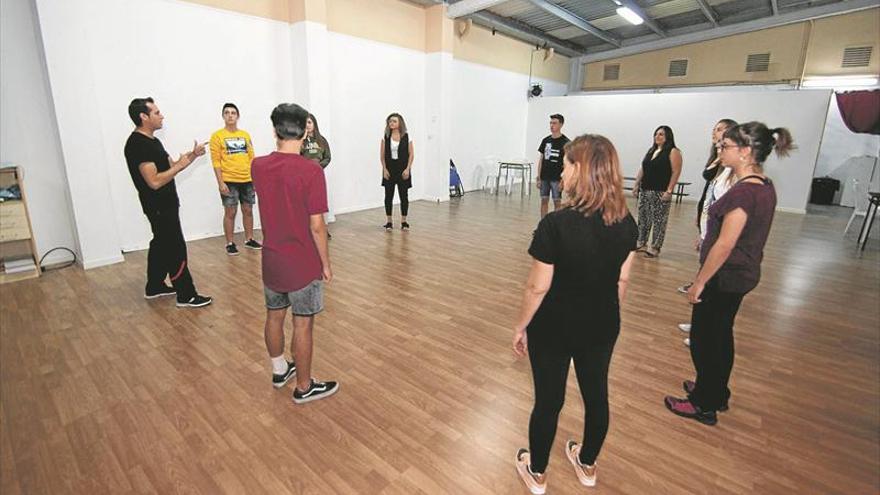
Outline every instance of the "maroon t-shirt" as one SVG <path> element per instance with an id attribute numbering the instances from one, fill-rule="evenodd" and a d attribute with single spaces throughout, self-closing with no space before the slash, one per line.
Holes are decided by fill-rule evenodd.
<path id="1" fill-rule="evenodd" d="M 747 293 L 756 287 L 760 279 L 760 266 L 763 256 L 763 249 L 770 231 L 777 201 L 775 189 L 771 181 L 767 178 L 764 183 L 739 182 L 709 208 L 708 213 L 706 236 L 701 248 L 700 263 L 704 263 L 709 252 L 719 236 L 725 215 L 739 207 L 747 214 L 747 220 L 739 238 L 729 257 L 715 275 L 719 290 L 737 293 Z"/>
<path id="2" fill-rule="evenodd" d="M 296 154 L 276 152 L 266 156 L 255 158 L 252 163 L 251 173 L 254 187 L 259 198 L 259 207 L 263 238 L 262 261 L 262 273 L 264 285 L 276 292 L 292 292 L 303 288 L 313 281 L 322 278 L 322 265 L 316 245 L 310 231 L 310 216 L 328 212 L 325 178 L 322 168 L 315 162 Z"/>

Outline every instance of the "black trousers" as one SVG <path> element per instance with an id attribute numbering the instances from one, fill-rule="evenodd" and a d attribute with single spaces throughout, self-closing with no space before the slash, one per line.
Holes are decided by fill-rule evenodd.
<path id="1" fill-rule="evenodd" d="M 535 402 L 529 425 L 529 438 L 532 472 L 543 473 L 547 466 L 558 423 L 558 416 L 563 406 L 570 363 L 574 361 L 575 370 L 585 409 L 584 430 L 580 455 L 580 461 L 585 464 L 594 464 L 604 442 L 608 430 L 609 416 L 607 377 L 615 341 L 600 345 L 568 345 L 549 342 L 545 339 L 530 339 L 528 349 L 532 370 L 535 392 Z"/>
<path id="2" fill-rule="evenodd" d="M 166 277 L 170 278 L 171 283 L 177 292 L 178 301 L 187 301 L 197 294 L 187 265 L 187 250 L 180 224 L 178 208 L 168 208 L 150 212 L 146 214 L 151 226 L 153 237 L 149 247 L 147 265 L 147 283 L 146 287 L 148 291 L 164 285 Z"/>
<path id="3" fill-rule="evenodd" d="M 701 302 L 693 306 L 690 336 L 690 351 L 696 372 L 696 386 L 689 398 L 696 406 L 705 411 L 717 411 L 724 401 L 728 400 L 730 396 L 728 385 L 734 361 L 734 347 L 733 326 L 736 315 L 745 294 L 718 291 L 716 279 L 712 279 L 706 286 L 701 296 Z"/>
<path id="4" fill-rule="evenodd" d="M 386 216 L 391 216 L 392 212 L 395 184 L 397 187 L 400 200 L 400 208 L 402 216 L 407 216 L 409 203 L 408 198 L 408 187 L 404 184 L 390 182 L 384 185 L 385 191 L 384 205 L 385 207 Z"/>

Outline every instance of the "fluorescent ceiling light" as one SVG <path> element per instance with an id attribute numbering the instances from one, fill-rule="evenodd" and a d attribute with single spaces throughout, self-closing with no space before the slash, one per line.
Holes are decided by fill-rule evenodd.
<path id="1" fill-rule="evenodd" d="M 810 77 L 805 79 L 801 87 L 826 88 L 851 87 L 869 87 L 878 85 L 878 76 L 831 76 L 829 77 Z"/>
<path id="2" fill-rule="evenodd" d="M 641 17 L 629 8 L 627 7 L 620 7 L 616 9 L 616 13 L 632 24 L 637 25 L 641 24 L 645 21 Z"/>

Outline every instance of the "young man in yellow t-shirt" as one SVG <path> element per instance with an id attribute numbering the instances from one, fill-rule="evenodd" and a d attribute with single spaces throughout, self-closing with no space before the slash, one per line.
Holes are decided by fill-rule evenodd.
<path id="1" fill-rule="evenodd" d="M 254 151 L 250 135 L 237 127 L 240 112 L 234 103 L 224 103 L 222 111 L 225 127 L 212 134 L 210 142 L 211 157 L 225 213 L 223 223 L 227 255 L 236 256 L 239 252 L 234 241 L 234 224 L 239 202 L 241 206 L 246 241 L 243 246 L 251 249 L 260 250 L 263 246 L 253 238 L 253 208 L 256 198 L 251 176 L 251 162 L 254 156 Z"/>

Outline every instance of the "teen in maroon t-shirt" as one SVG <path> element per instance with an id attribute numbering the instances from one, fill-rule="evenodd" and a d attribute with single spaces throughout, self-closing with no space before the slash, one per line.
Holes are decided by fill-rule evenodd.
<path id="1" fill-rule="evenodd" d="M 727 129 L 718 148 L 722 165 L 732 169 L 738 182 L 708 209 L 706 236 L 701 249 L 701 267 L 688 293 L 689 302 L 693 305 L 690 340 L 690 350 L 697 377 L 682 384 L 688 396 L 684 399 L 667 396 L 664 401 L 667 408 L 675 414 L 713 426 L 717 421 L 716 411 L 727 410 L 730 393 L 728 386 L 734 360 L 733 323 L 744 296 L 758 285 L 764 246 L 770 230 L 776 205 L 776 193 L 772 182 L 764 175 L 762 165 L 773 149 L 779 156 L 786 156 L 793 147 L 790 131 L 783 128 L 769 129 L 762 123 L 750 122 Z"/>
<path id="2" fill-rule="evenodd" d="M 277 151 L 253 160 L 251 173 L 259 204 L 263 235 L 262 268 L 267 315 L 265 340 L 273 368 L 273 386 L 281 389 L 296 373 L 297 385 L 293 393 L 293 402 L 303 403 L 329 396 L 338 391 L 338 384 L 332 381 L 322 382 L 314 380 L 311 375 L 312 335 L 315 315 L 323 310 L 323 283 L 332 279 L 327 240 L 327 231 L 322 214 L 328 211 L 324 174 L 320 166 L 300 155 L 308 114 L 306 110 L 296 104 L 282 104 L 274 109 L 271 116 L 276 138 Z M 289 363 L 284 356 L 284 324 L 287 308 L 292 311 L 294 328 L 291 349 L 295 360 Z"/>

